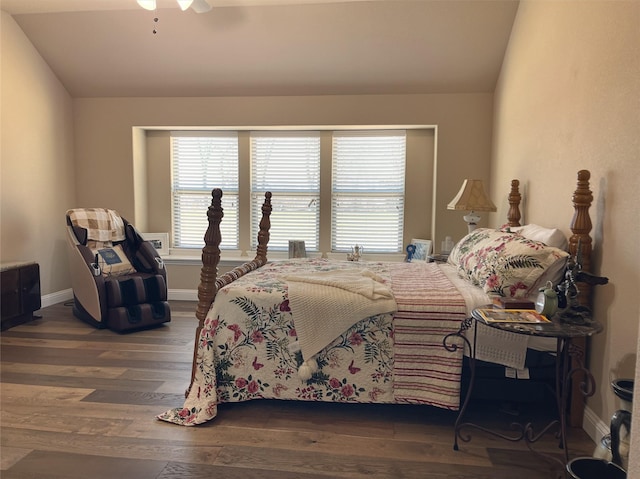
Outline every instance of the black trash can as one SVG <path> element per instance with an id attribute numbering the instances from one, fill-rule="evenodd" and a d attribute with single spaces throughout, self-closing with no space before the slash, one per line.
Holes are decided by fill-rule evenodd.
<path id="1" fill-rule="evenodd" d="M 606 460 L 590 457 L 579 457 L 570 461 L 567 465 L 567 469 L 572 479 L 626 479 L 626 472 L 620 467 Z"/>

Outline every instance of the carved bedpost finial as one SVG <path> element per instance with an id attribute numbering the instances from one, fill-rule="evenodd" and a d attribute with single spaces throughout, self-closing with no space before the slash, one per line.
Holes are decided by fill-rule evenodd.
<path id="1" fill-rule="evenodd" d="M 219 245 L 221 241 L 220 223 L 224 215 L 221 200 L 223 194 L 221 189 L 217 188 L 212 190 L 212 202 L 208 209 L 207 213 L 209 225 L 206 231 L 204 238 L 205 245 L 202 251 L 202 258 L 203 266 L 201 270 L 201 280 L 198 289 L 198 303 L 196 311 L 196 316 L 202 325 L 212 301 L 216 293 L 216 285 L 217 269 L 220 259 L 220 252 Z"/>
<path id="2" fill-rule="evenodd" d="M 589 187 L 590 173 L 588 170 L 580 170 L 577 175 L 577 186 L 572 198 L 574 207 L 574 214 L 571 223 L 570 228 L 573 233 L 569 240 L 569 251 L 571 255 L 581 257 L 583 271 L 590 272 L 590 268 L 592 248 L 592 240 L 590 233 L 592 226 L 589 210 L 593 200 L 593 196 Z M 580 288 L 579 303 L 584 306 L 590 306 L 590 285 L 585 284 L 581 284 Z"/>
<path id="3" fill-rule="evenodd" d="M 521 200 L 521 195 L 519 191 L 519 180 L 513 179 L 511 183 L 511 190 L 508 197 L 508 201 L 510 206 L 507 216 L 509 226 L 520 226 L 520 221 L 521 215 L 519 207 Z"/>

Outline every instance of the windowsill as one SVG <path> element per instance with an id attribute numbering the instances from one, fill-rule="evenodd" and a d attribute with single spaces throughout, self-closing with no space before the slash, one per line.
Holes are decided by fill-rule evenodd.
<path id="1" fill-rule="evenodd" d="M 189 250 L 171 249 L 169 254 L 162 257 L 166 264 L 175 265 L 202 266 L 201 250 Z M 225 250 L 221 252 L 220 261 L 218 266 L 232 268 L 243 264 L 253 259 L 255 254 L 250 255 L 238 250 Z M 405 261 L 405 255 L 401 253 L 391 253 L 369 254 L 364 253 L 361 258 L 361 261 L 378 261 L 401 262 Z M 272 261 L 288 259 L 288 252 L 274 251 L 267 254 L 268 259 Z M 347 253 L 325 253 L 325 257 L 332 260 L 347 260 Z M 319 258 L 323 256 L 322 253 L 308 253 L 306 257 L 313 258 Z"/>

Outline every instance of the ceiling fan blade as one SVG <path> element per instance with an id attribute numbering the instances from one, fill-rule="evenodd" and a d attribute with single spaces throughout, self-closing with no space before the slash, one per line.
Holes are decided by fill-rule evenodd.
<path id="1" fill-rule="evenodd" d="M 208 0 L 193 0 L 193 4 L 192 2 L 191 7 L 196 13 L 204 13 L 209 11 L 213 8 L 212 7 L 207 1 Z"/>
<path id="2" fill-rule="evenodd" d="M 193 1 L 194 0 L 177 0 L 177 2 L 181 10 L 184 11 L 186 10 L 192 5 Z"/>

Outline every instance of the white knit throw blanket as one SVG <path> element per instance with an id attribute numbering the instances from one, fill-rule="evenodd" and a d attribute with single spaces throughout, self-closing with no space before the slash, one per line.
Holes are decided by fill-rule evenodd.
<path id="1" fill-rule="evenodd" d="M 308 360 L 357 322 L 370 316 L 397 311 L 397 305 L 390 288 L 385 285 L 382 278 L 368 270 L 338 270 L 334 271 L 318 272 L 307 275 L 295 275 L 285 276 L 288 286 L 289 303 L 303 359 Z"/>

